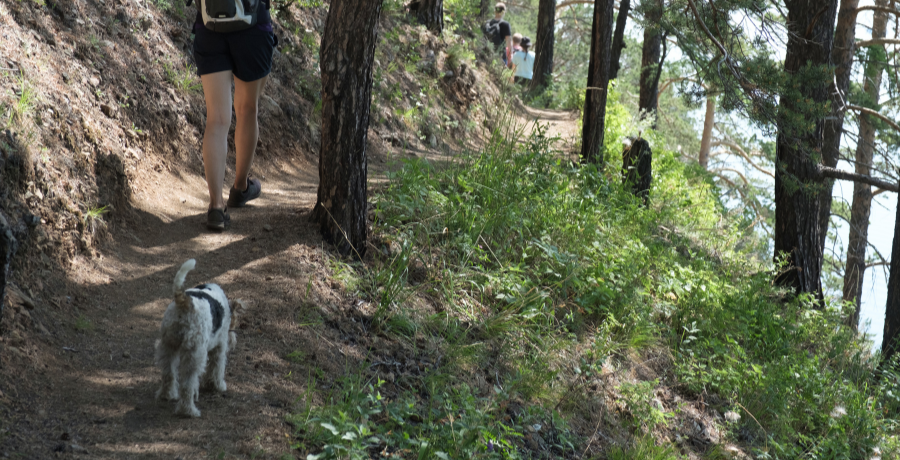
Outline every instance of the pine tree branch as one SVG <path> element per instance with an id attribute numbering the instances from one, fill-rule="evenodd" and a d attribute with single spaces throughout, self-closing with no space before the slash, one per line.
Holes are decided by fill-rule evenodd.
<path id="1" fill-rule="evenodd" d="M 712 143 L 711 147 L 722 146 L 726 146 L 742 157 L 755 169 L 765 174 L 775 178 L 774 173 L 763 168 L 754 163 L 748 154 L 739 146 L 735 143 L 731 141 L 727 140 L 720 140 Z"/>
<path id="2" fill-rule="evenodd" d="M 721 168 L 717 168 L 710 170 L 715 174 L 721 178 L 721 174 L 716 174 L 721 172 L 726 171 L 732 172 L 738 175 L 747 186 L 751 185 L 749 181 L 745 175 L 736 169 L 723 167 Z"/>
<path id="3" fill-rule="evenodd" d="M 900 186 L 895 183 L 891 183 L 884 180 L 869 176 L 820 165 L 819 168 L 819 173 L 822 177 L 863 183 L 889 191 L 900 192 Z"/>
<path id="4" fill-rule="evenodd" d="M 900 133 L 900 127 L 893 121 L 886 116 L 874 110 L 867 108 L 859 106 L 848 104 L 845 108 L 857 111 L 864 114 L 872 116 L 879 119 L 883 121 L 893 128 L 896 132 Z M 900 40 L 897 41 L 900 43 Z"/>
<path id="5" fill-rule="evenodd" d="M 891 44 L 895 45 L 900 44 L 900 39 L 888 38 L 881 38 L 879 39 L 863 40 L 856 43 L 857 48 L 879 45 L 887 45 Z"/>
<path id="6" fill-rule="evenodd" d="M 884 7 L 880 7 L 872 5 L 859 7 L 856 10 L 857 13 L 868 10 L 875 11 L 879 11 L 897 15 L 900 15 L 900 11 L 894 8 Z"/>

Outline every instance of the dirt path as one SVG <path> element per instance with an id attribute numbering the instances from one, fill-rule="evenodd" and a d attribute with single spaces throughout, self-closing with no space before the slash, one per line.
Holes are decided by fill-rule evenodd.
<path id="1" fill-rule="evenodd" d="M 68 276 L 65 296 L 34 292 L 39 308 L 33 312 L 34 322 L 49 332 L 32 334 L 33 343 L 18 344 L 22 354 L 2 356 L 3 368 L 21 373 L 0 384 L 0 415 L 9 421 L 0 425 L 0 458 L 185 459 L 210 458 L 279 458 L 290 453 L 292 427 L 284 419 L 306 407 L 309 390 L 327 390 L 335 377 L 364 369 L 364 363 L 376 356 L 400 356 L 404 346 L 370 335 L 354 318 L 365 305 L 357 297 L 346 295 L 334 274 L 318 231 L 306 218 L 315 201 L 317 173 L 314 165 L 261 160 L 263 196 L 245 208 L 232 210 L 232 229 L 219 235 L 205 231 L 206 186 L 200 174 L 151 173 L 134 186 L 135 217 L 125 226 L 115 228 L 95 259 L 77 257 Z M 209 281 L 220 284 L 231 299 L 245 299 L 250 311 L 238 326 L 238 345 L 228 358 L 226 394 L 200 393 L 200 419 L 176 418 L 173 404 L 153 400 L 160 375 L 153 362 L 153 347 L 162 315 L 171 298 L 171 288 L 176 269 L 188 258 L 197 259 L 197 269 L 188 275 L 189 286 Z M 528 113 L 551 125 L 551 134 L 571 138 L 573 119 L 568 113 L 537 111 Z M 374 168 L 385 168 L 383 156 L 373 155 Z"/>

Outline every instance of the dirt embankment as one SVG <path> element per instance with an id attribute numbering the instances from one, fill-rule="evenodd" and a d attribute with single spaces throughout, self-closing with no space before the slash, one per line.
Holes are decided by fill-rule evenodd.
<path id="1" fill-rule="evenodd" d="M 208 234 L 203 227 L 207 199 L 200 154 L 205 105 L 190 66 L 192 8 L 182 9 L 176 0 L 67 1 L 0 0 L 0 158 L 0 214 L 12 222 L 31 214 L 41 219 L 23 243 L 13 265 L 13 282 L 0 325 L 0 458 L 276 458 L 290 451 L 290 428 L 283 416 L 314 400 L 314 394 L 373 356 L 403 364 L 397 372 L 420 372 L 429 365 L 428 352 L 368 334 L 361 318 L 367 314 L 367 303 L 349 294 L 334 276 L 333 258 L 306 216 L 314 203 L 317 180 L 317 45 L 325 20 L 325 9 L 281 4 L 275 26 L 282 43 L 261 102 L 261 136 L 253 174 L 263 180 L 263 198 L 233 213 L 233 229 L 223 234 Z M 380 83 L 401 95 L 385 104 L 376 89 L 369 152 L 373 175 L 387 167 L 389 157 L 449 153 L 466 137 L 460 123 L 473 120 L 472 105 L 489 104 L 498 91 L 486 85 L 481 66 L 445 74 L 442 42 L 388 14 L 382 29 L 404 31 L 379 55 Z M 173 405 L 153 401 L 158 372 L 153 365 L 153 344 L 162 313 L 169 302 L 174 270 L 187 258 L 197 258 L 199 268 L 189 275 L 189 283 L 216 282 L 233 298 L 246 299 L 251 311 L 238 325 L 239 345 L 230 356 L 226 395 L 203 394 L 199 403 L 202 419 L 184 420 L 173 417 Z M 412 122 L 401 111 L 415 106 L 414 96 L 422 93 L 419 71 L 431 74 L 444 102 L 425 119 Z M 400 52 L 416 53 L 424 64 L 410 69 L 390 65 Z"/>

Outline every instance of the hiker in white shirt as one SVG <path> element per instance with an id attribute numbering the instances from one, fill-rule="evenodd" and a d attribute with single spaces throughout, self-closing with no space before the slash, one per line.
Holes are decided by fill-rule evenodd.
<path id="1" fill-rule="evenodd" d="M 527 87 L 529 86 L 533 77 L 533 70 L 535 58 L 535 54 L 529 51 L 531 44 L 531 40 L 527 37 L 523 37 L 520 43 L 521 51 L 517 51 L 512 57 L 513 71 L 513 81 L 518 84 Z"/>

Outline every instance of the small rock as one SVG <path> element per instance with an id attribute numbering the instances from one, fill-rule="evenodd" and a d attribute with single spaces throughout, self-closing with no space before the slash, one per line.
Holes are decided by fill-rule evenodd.
<path id="1" fill-rule="evenodd" d="M 452 71 L 447 71 L 444 73 L 444 77 L 448 79 L 452 79 L 455 75 L 456 74 Z"/>
<path id="2" fill-rule="evenodd" d="M 68 73 L 63 72 L 61 75 L 63 79 L 64 82 L 68 83 L 70 78 L 68 74 Z"/>
<path id="3" fill-rule="evenodd" d="M 272 276 L 266 276 L 265 279 L 267 281 L 271 281 L 275 278 Z"/>
<path id="4" fill-rule="evenodd" d="M 115 116 L 115 112 L 116 112 L 114 107 L 108 104 L 101 104 L 101 110 L 107 117 L 114 118 Z"/>
<path id="5" fill-rule="evenodd" d="M 71 444 L 71 451 L 75 453 L 87 454 L 88 453 L 87 449 L 77 444 Z"/>
<path id="6" fill-rule="evenodd" d="M 272 226 L 268 224 L 264 224 L 263 227 L 264 230 L 271 232 L 273 229 L 273 227 Z"/>
<path id="7" fill-rule="evenodd" d="M 123 357 L 127 359 L 132 357 L 128 351 L 124 351 L 122 354 Z"/>
<path id="8" fill-rule="evenodd" d="M 97 77 L 92 76 L 89 80 L 90 84 L 95 87 L 99 85 L 100 81 Z"/>
<path id="9" fill-rule="evenodd" d="M 38 416 L 42 418 L 46 417 L 47 415 L 47 414 L 46 410 L 42 409 L 39 409 L 37 412 Z"/>

